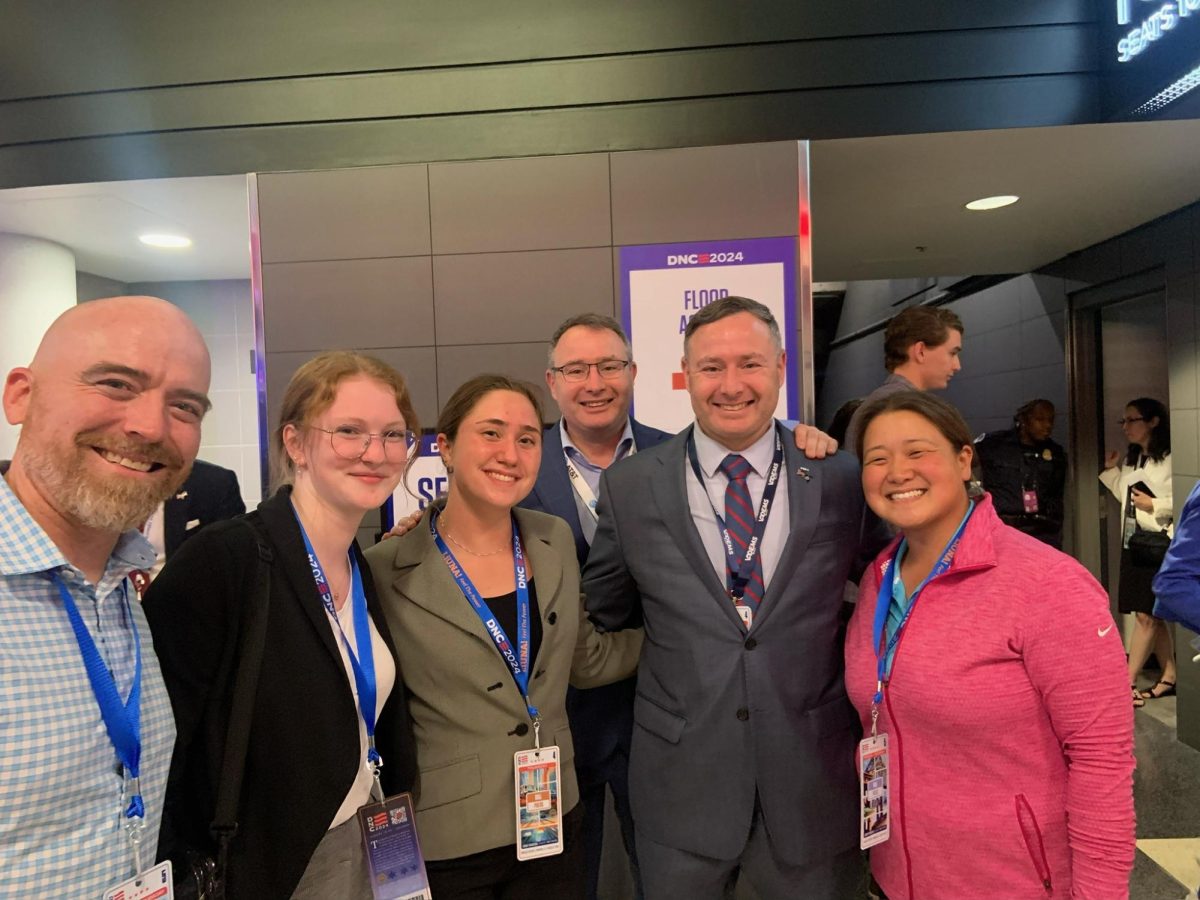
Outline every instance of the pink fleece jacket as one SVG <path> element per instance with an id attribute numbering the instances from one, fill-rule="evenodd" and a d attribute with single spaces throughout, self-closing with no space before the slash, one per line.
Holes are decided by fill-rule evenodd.
<path id="1" fill-rule="evenodd" d="M 1000 522 L 987 496 L 977 504 L 950 570 L 930 583 L 920 595 L 898 644 L 877 727 L 889 735 L 891 758 L 891 838 L 870 851 L 872 871 L 890 900 L 1096 898 L 1126 898 L 1135 851 L 1133 795 L 1133 721 L 1122 641 L 1104 591 L 1076 560 Z M 865 574 L 846 642 L 847 690 L 868 732 L 877 674 L 871 632 L 882 570 L 896 549 L 893 543 Z"/>

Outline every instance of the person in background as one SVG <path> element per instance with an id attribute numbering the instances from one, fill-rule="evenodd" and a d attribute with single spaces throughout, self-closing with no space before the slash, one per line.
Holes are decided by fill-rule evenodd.
<path id="1" fill-rule="evenodd" d="M 254 595 L 259 530 L 272 552 L 266 635 L 249 732 L 236 833 L 229 849 L 227 897 L 368 900 L 373 897 L 356 812 L 378 794 L 409 790 L 415 774 L 413 739 L 395 646 L 355 536 L 364 515 L 384 503 L 402 479 L 418 424 L 404 378 L 387 364 L 361 353 L 334 351 L 319 354 L 298 368 L 287 386 L 272 444 L 278 489 L 249 516 L 213 524 L 186 541 L 151 585 L 144 602 L 176 717 L 178 742 L 171 772 L 161 853 L 179 860 L 186 848 L 208 849 L 232 699 L 232 680 L 244 605 L 265 600 Z M 371 746 L 382 756 L 381 784 L 376 783 Z"/>
<path id="2" fill-rule="evenodd" d="M 854 414 L 863 401 L 863 398 L 854 398 L 841 405 L 835 413 L 828 428 L 828 435 L 840 444 L 845 445 L 849 426 Z"/>
<path id="3" fill-rule="evenodd" d="M 1055 420 L 1055 408 L 1049 400 L 1035 399 L 1024 404 L 1015 412 L 1013 429 L 987 433 L 976 439 L 975 449 L 980 467 L 982 484 L 991 496 L 994 507 L 1003 522 L 1061 550 L 1067 463 L 1065 449 L 1051 438 Z"/>
<path id="4" fill-rule="evenodd" d="M 1125 653 L 1103 589 L 1076 560 L 1002 523 L 987 495 L 974 500 L 968 493 L 974 447 L 966 424 L 953 406 L 926 392 L 898 392 L 863 406 L 859 442 L 863 489 L 871 509 L 901 532 L 865 575 L 845 644 L 847 688 L 867 735 L 887 734 L 891 835 L 869 851 L 872 873 L 888 900 L 957 900 L 963 898 L 1127 897 L 1135 847 L 1132 777 L 1134 765 L 1132 712 L 1124 698 Z"/>
<path id="5" fill-rule="evenodd" d="M 1133 706 L 1139 707 L 1149 700 L 1175 694 L 1176 669 L 1172 636 L 1167 624 L 1153 615 L 1154 597 L 1152 582 L 1161 561 L 1144 559 L 1130 550 L 1130 541 L 1137 532 L 1172 534 L 1173 498 L 1169 414 L 1161 402 L 1151 398 L 1137 398 L 1127 405 L 1120 423 L 1129 445 L 1123 459 L 1118 451 L 1107 452 L 1099 478 L 1120 504 L 1122 529 L 1118 606 L 1120 613 L 1136 613 L 1136 624 L 1129 648 L 1128 667 L 1129 681 L 1133 688 Z M 1160 680 L 1147 691 L 1136 690 L 1136 680 L 1152 650 L 1162 668 Z"/>
<path id="6" fill-rule="evenodd" d="M 140 528 L 156 550 L 156 560 L 149 573 L 150 580 L 157 576 L 169 556 L 204 525 L 242 515 L 246 511 L 235 471 L 197 459 L 187 479 L 173 495 L 164 500 Z"/>
<path id="7" fill-rule="evenodd" d="M 884 335 L 884 365 L 890 374 L 880 386 L 864 399 L 868 402 L 898 391 L 915 390 L 944 390 L 960 368 L 964 329 L 961 319 L 947 307 L 918 306 L 907 307 L 888 322 Z M 856 450 L 855 442 L 861 430 L 861 407 L 853 415 L 847 430 L 847 442 L 844 449 L 852 453 Z"/>
<path id="8" fill-rule="evenodd" d="M 572 732 L 566 713 L 567 685 L 588 689 L 629 678 L 636 666 L 643 638 L 640 629 L 599 635 L 582 610 L 575 538 L 563 519 L 519 507 L 535 483 L 543 455 L 543 420 L 533 386 L 498 375 L 480 375 L 462 384 L 445 404 L 437 425 L 439 449 L 450 478 L 444 509 L 431 503 L 413 528 L 366 551 L 403 664 L 402 677 L 409 696 L 420 770 L 414 792 L 417 826 L 433 896 L 439 900 L 531 900 L 543 898 L 581 900 L 585 893 L 584 851 Z M 550 745 L 560 748 L 559 808 L 562 854 L 519 861 L 514 819 L 514 753 Z"/>
<path id="9" fill-rule="evenodd" d="M 630 455 L 659 444 L 671 436 L 634 420 L 629 414 L 637 368 L 625 332 L 615 318 L 587 312 L 565 320 L 551 337 L 546 383 L 561 412 L 561 418 L 544 431 L 540 466 L 532 491 L 519 505 L 555 515 L 565 520 L 572 530 L 579 567 L 584 567 L 597 525 L 596 499 L 602 472 Z M 607 788 L 612 791 L 614 806 L 629 861 L 635 900 L 642 898 L 629 796 L 628 764 L 633 728 L 635 677 L 611 685 L 586 690 L 568 689 L 567 710 L 576 749 L 575 765 L 583 808 L 583 836 L 588 900 L 597 900 Z"/>
<path id="10" fill-rule="evenodd" d="M 1165 555 L 1164 562 L 1153 579 L 1152 586 L 1155 599 L 1153 615 L 1159 619 L 1181 623 L 1194 632 L 1200 632 L 1200 482 L 1191 491 L 1181 511 L 1172 541 Z"/>
<path id="11" fill-rule="evenodd" d="M 175 729 L 168 697 L 145 618 L 129 576 L 152 565 L 155 551 L 137 529 L 147 516 L 183 483 L 200 445 L 201 422 L 209 407 L 210 357 L 199 331 L 178 308 L 156 297 L 117 297 L 87 303 L 65 311 L 46 331 L 29 365 L 8 372 L 2 399 L 8 423 L 22 426 L 13 458 L 0 483 L 0 743 L 0 897 L 99 898 L 154 861 Z M 137 863 L 130 836 L 140 834 L 141 861 Z"/>

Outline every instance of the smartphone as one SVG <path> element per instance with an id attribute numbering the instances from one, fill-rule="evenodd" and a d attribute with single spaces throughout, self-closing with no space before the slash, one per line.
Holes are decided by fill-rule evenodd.
<path id="1" fill-rule="evenodd" d="M 1147 486 L 1145 482 L 1140 480 L 1130 486 L 1153 499 L 1156 497 L 1155 493 Z"/>

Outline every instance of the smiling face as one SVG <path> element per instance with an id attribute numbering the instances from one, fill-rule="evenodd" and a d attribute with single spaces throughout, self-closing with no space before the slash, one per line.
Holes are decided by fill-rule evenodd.
<path id="1" fill-rule="evenodd" d="M 452 440 L 444 432 L 438 435 L 439 450 L 446 465 L 453 470 L 450 482 L 450 496 L 480 512 L 489 509 L 510 510 L 529 494 L 536 479 L 541 460 L 542 426 L 537 413 L 527 397 L 515 391 L 498 389 L 484 393 L 464 415 Z"/>
<path id="2" fill-rule="evenodd" d="M 687 387 L 698 426 L 710 437 L 729 450 L 738 451 L 746 449 L 765 433 L 773 420 L 784 376 L 786 357 L 764 322 L 749 312 L 737 312 L 697 328 L 687 342 L 682 363 Z"/>
<path id="3" fill-rule="evenodd" d="M 554 369 L 573 363 L 593 364 L 609 360 L 629 360 L 626 344 L 610 329 L 581 325 L 570 328 L 561 335 L 552 353 L 552 368 L 547 370 L 546 381 L 551 394 L 559 407 L 570 435 L 603 437 L 624 429 L 629 413 L 637 365 L 631 364 L 614 379 L 603 378 L 595 364 L 589 367 L 587 376 L 583 381 L 571 382 Z"/>
<path id="4" fill-rule="evenodd" d="M 863 486 L 868 504 L 878 516 L 901 530 L 909 537 L 927 535 L 938 537 L 945 531 L 952 532 L 965 513 L 968 501 L 965 482 L 970 479 L 973 450 L 970 444 L 956 449 L 931 421 L 918 413 L 905 409 L 880 413 L 869 422 L 863 436 Z"/>
<path id="5" fill-rule="evenodd" d="M 184 482 L 199 449 L 201 420 L 208 409 L 209 357 L 202 337 L 180 310 L 157 298 L 127 297 L 92 302 L 73 308 L 50 327 L 30 367 L 12 370 L 5 383 L 4 404 L 8 422 L 22 426 L 9 480 L 28 509 L 51 511 L 69 525 L 115 533 L 139 525 Z"/>
<path id="6" fill-rule="evenodd" d="M 287 425 L 283 433 L 284 447 L 296 466 L 294 489 L 302 504 L 306 498 L 348 515 L 360 515 L 382 505 L 396 488 L 404 472 L 406 458 L 401 440 L 386 452 L 378 434 L 403 435 L 407 425 L 397 403 L 395 390 L 387 384 L 365 375 L 353 375 L 340 380 L 331 405 L 302 426 Z M 340 430 L 375 435 L 359 459 L 347 459 L 334 450 L 332 433 Z"/>

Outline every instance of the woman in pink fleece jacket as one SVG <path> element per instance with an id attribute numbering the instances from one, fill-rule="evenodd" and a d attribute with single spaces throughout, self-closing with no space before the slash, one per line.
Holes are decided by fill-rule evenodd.
<path id="1" fill-rule="evenodd" d="M 902 392 L 880 399 L 863 412 L 859 446 L 866 498 L 874 512 L 900 530 L 902 536 L 880 555 L 864 577 L 846 641 L 847 689 L 870 736 L 873 708 L 889 745 L 890 838 L 870 850 L 872 873 L 890 900 L 1081 898 L 1126 898 L 1134 856 L 1132 711 L 1125 697 L 1125 652 L 1104 591 L 1076 560 L 1000 522 L 987 495 L 975 502 L 967 496 L 973 451 L 969 430 L 954 407 L 926 393 Z"/>

